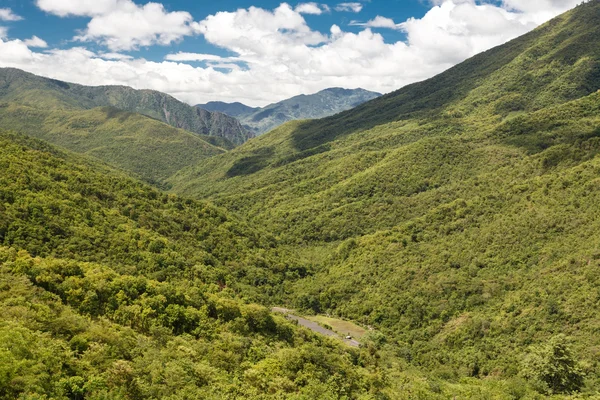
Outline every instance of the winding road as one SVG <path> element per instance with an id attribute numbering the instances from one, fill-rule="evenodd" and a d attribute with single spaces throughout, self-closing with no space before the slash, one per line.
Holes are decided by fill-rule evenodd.
<path id="1" fill-rule="evenodd" d="M 277 307 L 273 307 L 272 310 L 273 312 L 280 313 L 284 314 L 287 319 L 293 320 L 298 322 L 298 324 L 311 330 L 314 332 L 327 336 L 332 337 L 343 340 L 347 345 L 354 347 L 359 347 L 360 343 L 353 339 L 346 339 L 340 335 L 333 331 L 325 328 L 314 322 L 298 316 L 291 314 L 291 310 L 283 308 Z"/>

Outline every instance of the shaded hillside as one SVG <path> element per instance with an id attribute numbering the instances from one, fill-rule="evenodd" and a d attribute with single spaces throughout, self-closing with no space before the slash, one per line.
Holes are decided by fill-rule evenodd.
<path id="1" fill-rule="evenodd" d="M 302 309 L 348 318 L 379 328 L 400 357 L 445 380 L 462 382 L 470 377 L 489 380 L 524 379 L 543 396 L 580 390 L 591 396 L 598 393 L 598 294 L 598 178 L 600 174 L 600 47 L 600 2 L 591 0 L 522 37 L 477 56 L 432 79 L 409 86 L 331 118 L 287 124 L 227 154 L 214 157 L 207 164 L 186 169 L 172 180 L 176 192 L 210 199 L 271 229 L 297 250 L 314 273 L 289 287 L 288 304 Z M 575 362 L 569 364 L 573 374 L 563 379 L 573 386 L 560 386 L 543 372 L 539 352 L 565 340 L 572 340 Z"/>
<path id="2" fill-rule="evenodd" d="M 161 122 L 139 114 L 121 111 L 112 107 L 105 107 L 86 110 L 71 110 L 34 108 L 11 103 L 0 103 L 0 126 L 11 128 L 70 150 L 94 156 L 113 166 L 133 174 L 150 183 L 161 186 L 166 179 L 184 167 L 198 163 L 206 158 L 225 152 L 219 145 L 229 146 L 227 140 L 217 137 L 199 135 L 169 126 Z"/>
<path id="3" fill-rule="evenodd" d="M 41 77 L 20 70 L 9 68 L 0 68 L 0 101 L 14 102 L 36 108 L 53 109 L 89 109 L 97 107 L 112 106 L 124 111 L 139 113 L 157 119 L 177 128 L 184 129 L 198 134 L 222 137 L 238 145 L 253 137 L 235 119 L 219 113 L 204 112 L 177 100 L 171 96 L 156 91 L 146 90 L 135 90 L 131 88 L 122 86 L 106 86 L 92 87 L 79 85 Z"/>
<path id="4" fill-rule="evenodd" d="M 348 110 L 368 101 L 381 96 L 381 94 L 361 89 L 330 88 L 311 95 L 301 95 L 261 108 L 253 109 L 238 103 L 231 104 L 216 102 L 196 106 L 211 111 L 219 111 L 237 118 L 243 125 L 257 135 L 265 133 L 289 121 L 297 120 L 316 119 L 333 115 Z"/>

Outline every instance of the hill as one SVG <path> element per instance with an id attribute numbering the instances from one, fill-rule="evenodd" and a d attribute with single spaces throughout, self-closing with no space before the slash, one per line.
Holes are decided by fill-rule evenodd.
<path id="1" fill-rule="evenodd" d="M 354 89 L 330 88 L 311 95 L 301 95 L 261 108 L 252 109 L 239 103 L 228 104 L 216 102 L 205 105 L 198 105 L 197 107 L 213 111 L 219 111 L 237 118 L 243 125 L 257 135 L 265 133 L 289 121 L 321 118 L 329 116 L 348 110 L 368 101 L 381 96 L 381 94 L 361 89 Z"/>
<path id="2" fill-rule="evenodd" d="M 222 137 L 238 145 L 253 137 L 235 119 L 220 113 L 213 113 L 198 109 L 181 102 L 166 94 L 150 90 L 135 90 L 131 88 L 122 86 L 108 86 L 90 87 L 59 81 L 38 76 L 19 70 L 10 68 L 0 68 L 0 101 L 12 102 L 31 107 L 46 109 L 79 110 L 110 106 L 125 111 L 139 113 L 156 119 L 175 127 L 199 134 Z"/>
<path id="3" fill-rule="evenodd" d="M 103 166 L 23 136 L 0 132 L 0 371 L 0 399 L 29 398 L 77 399 L 84 398 L 143 399 L 232 398 L 359 398 L 387 398 L 384 380 L 377 372 L 377 360 L 366 350 L 350 350 L 331 340 L 318 337 L 269 312 L 267 308 L 249 302 L 276 299 L 282 279 L 292 280 L 302 270 L 286 258 L 272 237 L 211 205 L 164 194 Z"/>
<path id="4" fill-rule="evenodd" d="M 169 126 L 157 120 L 138 114 L 121 111 L 113 107 L 102 107 L 86 110 L 71 110 L 34 108 L 13 103 L 0 103 L 0 126 L 11 128 L 78 153 L 88 154 L 157 186 L 163 187 L 166 179 L 184 167 L 198 163 L 202 160 L 226 151 L 218 145 L 230 147 L 228 140 L 217 137 L 200 135 Z"/>
<path id="5" fill-rule="evenodd" d="M 340 114 L 319 120 L 289 123 L 201 166 L 187 168 L 171 180 L 177 193 L 210 199 L 265 226 L 294 248 L 309 268 L 310 276 L 289 286 L 288 304 L 312 312 L 325 313 L 371 325 L 385 333 L 387 343 L 402 357 L 446 381 L 461 382 L 469 377 L 503 380 L 523 377 L 543 395 L 571 392 L 575 387 L 592 394 L 598 391 L 597 289 L 598 247 L 597 183 L 600 142 L 600 49 L 595 45 L 600 39 L 600 1 L 590 1 L 515 40 L 481 54 L 429 80 L 409 86 Z M 570 338 L 578 362 L 563 367 L 574 373 L 563 379 L 575 386 L 559 386 L 556 376 L 544 371 L 541 352 L 564 347 L 562 333 Z M 588 377 L 585 384 L 579 371 L 585 370 Z"/>

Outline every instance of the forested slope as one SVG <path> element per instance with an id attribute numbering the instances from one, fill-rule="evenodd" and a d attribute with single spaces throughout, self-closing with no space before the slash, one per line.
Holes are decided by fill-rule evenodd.
<path id="1" fill-rule="evenodd" d="M 190 132 L 174 128 L 157 120 L 138 114 L 122 111 L 112 107 L 103 107 L 86 110 L 70 110 L 34 108 L 13 103 L 0 103 L 0 126 L 13 129 L 33 137 L 38 138 L 72 151 L 93 156 L 159 187 L 163 187 L 166 179 L 184 167 L 199 163 L 203 160 L 226 151 L 222 146 L 230 148 L 230 143 L 226 140 L 218 137 L 194 134 Z"/>
<path id="2" fill-rule="evenodd" d="M 275 249 L 275 240 L 259 230 L 250 227 L 215 206 L 163 194 L 92 161 L 66 154 L 36 140 L 1 132 L 0 143 L 0 398 L 106 399 L 275 398 L 386 398 L 384 381 L 375 358 L 366 350 L 351 350 L 299 328 L 282 318 L 273 316 L 267 308 L 248 302 L 276 299 L 281 279 L 295 280 L 303 272 L 279 250 Z"/>

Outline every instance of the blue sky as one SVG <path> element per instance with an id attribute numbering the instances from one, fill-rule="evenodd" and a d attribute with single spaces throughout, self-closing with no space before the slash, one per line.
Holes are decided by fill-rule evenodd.
<path id="1" fill-rule="evenodd" d="M 0 66 L 15 67 L 46 76 L 89 85 L 118 84 L 167 92 L 190 104 L 214 100 L 241 101 L 251 105 L 262 105 L 303 93 L 311 93 L 330 87 L 360 87 L 381 92 L 389 92 L 410 83 L 430 77 L 481 51 L 503 43 L 528 31 L 577 4 L 579 0 L 381 0 L 283 2 L 274 0 L 229 0 L 211 1 L 155 0 L 151 3 L 143 0 L 0 0 Z"/>

